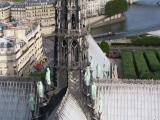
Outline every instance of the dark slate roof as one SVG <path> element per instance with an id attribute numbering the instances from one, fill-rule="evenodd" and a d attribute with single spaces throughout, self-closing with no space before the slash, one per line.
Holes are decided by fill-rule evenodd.
<path id="1" fill-rule="evenodd" d="M 77 100 L 74 96 L 69 90 L 70 89 L 68 89 L 59 106 L 58 105 L 58 110 L 52 112 L 52 113 L 48 119 L 46 120 L 87 120 L 87 119 L 83 110 L 79 104 Z"/>
<path id="2" fill-rule="evenodd" d="M 0 48 L 12 48 L 13 47 L 13 43 L 8 40 L 5 38 L 0 38 Z"/>
<path id="3" fill-rule="evenodd" d="M 26 5 L 23 3 L 20 3 L 12 5 L 12 8 L 25 8 Z"/>
<path id="4" fill-rule="evenodd" d="M 26 0 L 25 2 L 21 3 L 17 3 L 12 5 L 12 8 L 25 8 L 25 6 L 35 6 L 33 5 L 37 6 L 35 5 L 40 5 L 44 4 L 42 5 L 47 4 L 45 5 L 50 4 L 55 4 L 56 2 L 56 0 Z"/>
<path id="5" fill-rule="evenodd" d="M 26 0 L 26 2 L 33 3 L 46 3 L 44 2 L 51 3 L 55 3 L 57 1 L 55 0 Z"/>
<path id="6" fill-rule="evenodd" d="M 0 119 L 3 120 L 30 120 L 31 118 L 31 114 L 28 103 L 29 96 L 30 94 L 34 95 L 35 91 L 33 82 L 29 79 L 22 78 L 10 77 L 0 77 L 0 104 L 1 102 L 0 109 Z"/>
<path id="7" fill-rule="evenodd" d="M 9 6 L 11 5 L 7 2 L 0 2 L 0 8 L 4 8 Z"/>

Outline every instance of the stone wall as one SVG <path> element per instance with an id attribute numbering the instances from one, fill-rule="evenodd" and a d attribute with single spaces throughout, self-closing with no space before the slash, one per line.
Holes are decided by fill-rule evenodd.
<path id="1" fill-rule="evenodd" d="M 121 15 L 123 14 L 119 14 L 111 17 L 107 17 L 104 15 L 99 16 L 95 17 L 88 18 L 87 21 L 87 25 L 88 25 L 92 28 L 101 26 L 109 24 L 111 24 L 123 21 L 124 19 L 125 21 L 125 16 Z"/>
<path id="2" fill-rule="evenodd" d="M 50 26 L 46 27 L 41 27 L 41 31 L 43 36 L 48 36 L 52 35 L 55 29 L 55 26 Z"/>
<path id="3" fill-rule="evenodd" d="M 152 80 L 142 79 L 144 80 L 140 79 L 117 79 L 119 80 L 112 79 L 106 80 L 98 79 L 100 80 L 97 79 L 95 80 L 93 81 L 95 81 L 97 85 L 103 85 L 112 83 L 119 84 L 125 84 L 123 83 L 130 84 L 160 84 L 160 80 L 154 80 L 150 79 Z"/>

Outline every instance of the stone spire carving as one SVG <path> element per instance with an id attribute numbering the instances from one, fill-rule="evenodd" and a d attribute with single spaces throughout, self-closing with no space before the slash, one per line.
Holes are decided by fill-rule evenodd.
<path id="1" fill-rule="evenodd" d="M 58 87 L 56 88 L 62 89 L 68 86 L 69 78 L 69 74 L 74 71 L 77 71 L 77 79 L 78 77 L 80 81 L 82 76 L 81 73 L 82 69 L 84 69 L 88 60 L 88 49 L 87 42 L 85 39 L 86 32 L 85 27 L 85 18 L 82 2 L 83 4 L 84 0 L 59 0 L 56 5 L 56 9 L 55 16 L 56 25 L 55 32 L 56 32 L 54 46 L 54 80 L 53 78 L 54 84 Z"/>

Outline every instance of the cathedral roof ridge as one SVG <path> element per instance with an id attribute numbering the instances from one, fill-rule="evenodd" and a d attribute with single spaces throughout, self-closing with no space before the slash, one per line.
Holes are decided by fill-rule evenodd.
<path id="1" fill-rule="evenodd" d="M 83 111 L 81 107 L 74 96 L 70 91 L 68 88 L 67 91 L 65 95 L 62 100 L 62 101 L 59 106 L 58 111 L 57 109 L 56 115 L 59 119 L 60 120 L 66 120 L 64 119 L 68 118 L 68 120 L 74 120 L 72 119 L 81 120 L 87 120 L 87 119 L 84 112 Z"/>

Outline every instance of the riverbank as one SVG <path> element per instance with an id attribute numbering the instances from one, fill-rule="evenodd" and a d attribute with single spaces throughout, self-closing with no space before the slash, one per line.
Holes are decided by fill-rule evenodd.
<path id="1" fill-rule="evenodd" d="M 160 30 L 158 30 L 154 31 L 148 32 L 148 34 L 153 36 L 160 37 Z"/>
<path id="2" fill-rule="evenodd" d="M 109 25 L 117 23 L 124 21 L 125 21 L 126 17 L 124 15 L 120 14 L 110 17 L 106 17 L 105 15 L 103 15 L 98 16 L 87 18 L 86 22 L 87 20 L 87 25 L 88 25 L 90 29 L 95 28 L 97 28 L 105 25 Z M 55 27 L 56 26 L 50 26 L 48 27 L 42 27 L 41 30 L 43 37 L 51 37 L 55 35 L 54 31 Z"/>
<path id="3" fill-rule="evenodd" d="M 124 21 L 125 21 L 126 17 L 124 15 L 120 14 L 110 17 L 107 17 L 103 15 L 89 18 L 87 20 L 89 25 L 91 29 L 94 28 L 101 27 L 101 26 L 113 24 L 118 23 Z"/>
<path id="4" fill-rule="evenodd" d="M 93 36 L 97 36 L 98 35 L 107 33 L 111 31 L 118 34 L 118 35 L 113 37 L 116 39 L 117 38 L 121 38 L 118 36 L 124 37 L 128 36 L 132 36 L 141 34 L 152 31 L 159 30 L 160 28 L 160 7 L 152 6 L 140 5 L 137 3 L 138 4 L 134 4 L 129 7 L 128 11 L 124 13 L 126 17 L 126 20 L 124 22 L 120 22 L 115 24 L 109 25 L 103 25 L 103 26 L 91 29 L 91 33 Z M 108 38 L 106 37 L 105 37 L 104 40 Z"/>

